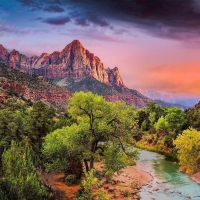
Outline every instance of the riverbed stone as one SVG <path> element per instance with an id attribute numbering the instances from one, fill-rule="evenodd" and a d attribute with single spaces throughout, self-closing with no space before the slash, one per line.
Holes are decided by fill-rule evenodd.
<path id="1" fill-rule="evenodd" d="M 160 189 L 158 188 L 153 188 L 153 191 L 158 191 Z"/>

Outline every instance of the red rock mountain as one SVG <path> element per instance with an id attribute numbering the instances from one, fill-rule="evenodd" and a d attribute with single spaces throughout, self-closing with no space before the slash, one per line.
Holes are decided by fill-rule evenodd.
<path id="1" fill-rule="evenodd" d="M 114 69 L 104 68 L 104 66 L 100 59 L 96 56 L 83 47 L 81 43 L 77 40 L 75 40 L 68 45 L 61 51 L 55 51 L 51 54 L 43 53 L 39 56 L 33 56 L 29 58 L 15 50 L 15 49 L 10 52 L 1 45 L 0 46 L 0 62 L 19 70 L 24 73 L 40 75 L 53 81 L 58 85 L 66 88 L 72 92 L 77 91 L 91 91 L 100 95 L 104 96 L 104 98 L 110 101 L 124 101 L 129 104 L 134 105 L 137 107 L 144 107 L 147 102 L 152 100 L 148 98 L 139 93 L 138 91 L 127 88 L 124 84 L 120 74 L 119 70 L 116 66 Z"/>
<path id="2" fill-rule="evenodd" d="M 19 98 L 34 101 L 40 100 L 47 104 L 60 109 L 65 109 L 66 107 L 66 102 L 72 94 L 70 91 L 64 88 L 57 85 L 53 84 L 47 79 L 41 76 L 30 75 L 25 73 L 23 73 L 18 70 L 12 68 L 1 63 L 0 64 L 0 103 L 2 103 L 6 101 L 6 99 L 11 98 Z"/>
<path id="3" fill-rule="evenodd" d="M 82 45 L 78 40 L 74 40 L 74 41 L 65 47 L 61 52 L 55 50 L 52 54 L 42 53 L 39 57 L 35 56 L 29 58 L 15 50 L 14 48 L 10 53 L 0 44 L 0 61 L 21 71 L 27 73 L 41 75 L 48 79 L 55 80 L 61 79 L 67 77 L 74 80 L 80 79 L 86 77 L 92 76 L 99 81 L 104 83 L 113 85 L 114 84 L 120 86 L 124 86 L 124 84 L 119 71 L 117 67 L 113 69 L 105 69 L 103 64 L 97 56 L 95 56 L 82 46 Z"/>

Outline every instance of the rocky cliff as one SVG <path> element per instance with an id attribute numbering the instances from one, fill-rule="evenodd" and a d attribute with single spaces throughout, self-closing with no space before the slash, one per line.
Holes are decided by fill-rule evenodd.
<path id="1" fill-rule="evenodd" d="M 99 58 L 85 49 L 82 45 L 78 40 L 74 40 L 73 42 L 68 45 L 60 52 L 56 51 L 50 54 L 43 53 L 39 56 L 34 56 L 30 58 L 27 57 L 14 49 L 9 53 L 1 44 L 0 49 L 0 61 L 21 71 L 27 73 L 41 75 L 48 79 L 55 80 L 61 79 L 67 77 L 74 80 L 83 78 L 91 76 L 101 82 L 112 85 L 125 86 L 119 72 L 118 68 L 110 69 L 105 69 L 103 64 Z"/>
<path id="2" fill-rule="evenodd" d="M 144 107 L 147 102 L 152 101 L 135 90 L 131 90 L 125 86 L 119 71 L 117 67 L 113 68 L 115 69 L 105 68 L 103 64 L 99 58 L 84 48 L 78 40 L 75 40 L 68 45 L 61 51 L 55 51 L 51 54 L 43 53 L 39 56 L 33 56 L 29 58 L 15 50 L 15 49 L 10 52 L 0 44 L 0 62 L 4 63 L 25 73 L 40 75 L 51 80 L 58 85 L 64 87 L 72 92 L 79 91 L 91 91 L 100 95 L 104 96 L 105 99 L 109 101 L 124 101 L 128 104 L 138 107 Z M 61 101 L 69 97 L 68 93 L 67 95 L 55 92 L 49 92 L 45 91 L 41 92 L 37 90 L 31 91 L 23 86 L 16 84 L 10 84 L 9 81 L 5 87 L 12 87 L 15 91 L 23 90 L 29 99 L 43 99 L 44 101 L 53 102 L 60 99 Z"/>
<path id="3" fill-rule="evenodd" d="M 11 94 L 17 95 L 15 96 L 26 98 L 24 99 L 29 99 L 34 102 L 35 101 L 40 100 L 47 104 L 48 104 L 57 108 L 60 108 L 65 109 L 67 101 L 72 94 L 72 93 L 64 88 L 58 86 L 53 84 L 48 80 L 43 77 L 39 77 L 35 75 L 31 75 L 20 72 L 20 71 L 4 65 L 5 64 L 0 64 L 0 102 L 2 102 L 6 100 Z"/>

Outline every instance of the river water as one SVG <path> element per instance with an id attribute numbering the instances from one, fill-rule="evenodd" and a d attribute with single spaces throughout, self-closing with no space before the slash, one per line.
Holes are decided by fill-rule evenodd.
<path id="1" fill-rule="evenodd" d="M 153 175 L 154 179 L 150 184 L 142 188 L 140 193 L 141 197 L 142 200 L 149 200 L 153 199 L 158 200 L 190 200 L 188 199 L 196 200 L 200 200 L 200 185 L 197 184 L 192 181 L 191 181 L 189 177 L 183 174 L 178 172 L 178 165 L 168 161 L 166 161 L 162 155 L 156 153 L 143 150 L 139 150 L 140 154 L 140 158 L 137 162 L 137 163 L 136 167 L 139 169 L 149 173 Z M 156 188 L 160 190 L 154 191 L 152 190 Z"/>

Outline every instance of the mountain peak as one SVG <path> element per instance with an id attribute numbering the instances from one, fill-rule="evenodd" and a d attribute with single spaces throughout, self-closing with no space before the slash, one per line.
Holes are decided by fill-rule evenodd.
<path id="1" fill-rule="evenodd" d="M 0 44 L 0 48 L 6 48 L 1 44 Z"/>
<path id="2" fill-rule="evenodd" d="M 51 54 L 43 53 L 39 56 L 28 58 L 20 53 L 14 49 L 8 54 L 5 50 L 0 48 L 0 61 L 1 61 L 15 68 L 19 69 L 23 72 L 27 72 L 29 73 L 41 75 L 52 80 L 62 79 L 67 77 L 71 79 L 76 80 L 81 79 L 85 77 L 93 77 L 99 81 L 111 85 L 124 86 L 124 84 L 119 71 L 117 67 L 113 69 L 105 69 L 103 64 L 99 58 L 92 53 L 85 49 L 79 40 L 74 40 L 69 44 L 60 52 L 58 51 Z"/>
<path id="3" fill-rule="evenodd" d="M 69 44 L 81 45 L 82 46 L 81 42 L 78 40 L 74 40 Z"/>
<path id="4" fill-rule="evenodd" d="M 69 51 L 71 49 L 84 49 L 84 48 L 80 41 L 79 40 L 75 40 L 73 41 L 65 47 L 62 51 L 63 52 Z"/>
<path id="5" fill-rule="evenodd" d="M 75 48 L 83 48 L 83 46 L 79 40 L 75 40 L 73 41 L 64 48 L 70 48 L 68 47 L 72 48 L 74 47 Z"/>
<path id="6" fill-rule="evenodd" d="M 7 50 L 1 43 L 0 46 L 0 51 L 7 51 Z"/>
<path id="7" fill-rule="evenodd" d="M 0 61 L 3 62 L 7 62 L 8 52 L 8 51 L 1 43 L 0 46 Z"/>

